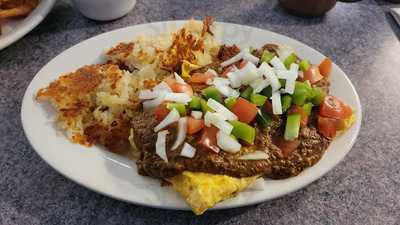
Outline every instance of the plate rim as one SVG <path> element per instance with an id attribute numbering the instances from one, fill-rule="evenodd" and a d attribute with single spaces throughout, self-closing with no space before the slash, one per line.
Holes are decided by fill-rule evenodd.
<path id="1" fill-rule="evenodd" d="M 10 33 L 5 35 L 3 38 L 0 35 L 0 51 L 6 48 L 17 41 L 23 37 L 31 31 L 37 26 L 41 23 L 51 10 L 55 4 L 56 0 L 42 0 L 32 12 L 26 17 L 20 20 L 22 21 L 17 25 L 17 29 L 14 30 Z"/>
<path id="2" fill-rule="evenodd" d="M 112 30 L 102 33 L 96 35 L 86 39 L 64 50 L 45 64 L 35 75 L 30 82 L 25 91 L 21 107 L 21 112 L 20 116 L 24 133 L 30 145 L 41 158 L 44 161 L 52 168 L 59 173 L 70 180 L 90 190 L 103 195 L 124 202 L 149 207 L 162 209 L 185 210 L 192 210 L 188 207 L 178 207 L 171 205 L 158 205 L 145 202 L 134 201 L 129 199 L 123 198 L 113 194 L 97 189 L 89 184 L 82 182 L 71 175 L 60 169 L 50 161 L 46 160 L 46 157 L 41 154 L 32 143 L 29 133 L 27 131 L 24 117 L 24 113 L 26 110 L 24 106 L 27 100 L 31 96 L 28 96 L 28 90 L 30 89 L 33 82 L 43 70 L 45 68 L 54 60 L 73 48 L 77 47 L 81 44 L 102 35 L 127 29 L 131 29 L 138 26 L 144 26 L 168 24 L 168 23 L 181 24 L 190 20 L 168 20 L 164 21 L 159 21 L 148 23 L 137 24 Z M 357 114 L 355 126 L 354 135 L 352 135 L 346 151 L 343 152 L 341 156 L 328 167 L 326 167 L 316 175 L 309 178 L 308 180 L 284 193 L 268 198 L 264 198 L 247 202 L 224 205 L 217 205 L 207 210 L 215 210 L 235 208 L 253 205 L 279 198 L 300 190 L 321 178 L 329 172 L 341 162 L 353 147 L 358 137 L 362 124 L 362 105 L 358 93 L 353 84 L 345 72 L 338 66 L 334 63 L 337 68 L 344 76 L 345 80 L 349 85 L 356 101 Z M 216 23 L 223 26 L 225 25 L 234 26 L 247 29 L 254 29 L 257 31 L 266 31 L 294 42 L 319 53 L 324 56 L 321 52 L 306 44 L 289 36 L 265 29 L 252 26 L 234 23 L 216 21 Z"/>

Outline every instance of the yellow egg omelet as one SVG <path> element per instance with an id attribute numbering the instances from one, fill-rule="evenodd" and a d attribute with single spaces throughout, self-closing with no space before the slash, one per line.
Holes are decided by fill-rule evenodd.
<path id="1" fill-rule="evenodd" d="M 219 202 L 233 197 L 241 191 L 246 188 L 256 180 L 258 176 L 243 178 L 237 178 L 224 175 L 185 171 L 181 174 L 167 179 L 172 185 L 173 189 L 180 193 L 196 215 L 201 215 L 208 209 L 212 207 Z"/>

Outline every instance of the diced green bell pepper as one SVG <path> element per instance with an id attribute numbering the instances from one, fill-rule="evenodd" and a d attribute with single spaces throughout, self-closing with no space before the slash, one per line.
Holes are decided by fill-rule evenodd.
<path id="1" fill-rule="evenodd" d="M 271 115 L 266 112 L 263 110 L 258 110 L 256 117 L 257 124 L 258 124 L 262 127 L 264 128 L 269 126 L 271 123 L 272 119 Z"/>
<path id="2" fill-rule="evenodd" d="M 201 105 L 201 109 L 203 113 L 205 113 L 209 111 L 209 112 L 213 112 L 213 110 L 207 105 L 207 101 L 201 98 L 200 103 Z"/>
<path id="3" fill-rule="evenodd" d="M 279 80 L 281 87 L 285 87 L 286 84 L 286 80 L 284 79 L 279 79 Z"/>
<path id="4" fill-rule="evenodd" d="M 292 101 L 292 97 L 289 95 L 286 95 L 282 96 L 281 102 L 282 106 L 282 111 L 285 112 L 290 108 Z"/>
<path id="5" fill-rule="evenodd" d="M 312 103 L 308 102 L 309 103 L 305 103 L 303 106 L 303 110 L 308 117 L 311 113 L 313 105 Z"/>
<path id="6" fill-rule="evenodd" d="M 176 109 L 179 113 L 181 116 L 185 116 L 187 112 L 184 104 L 180 103 L 167 103 L 167 109 L 171 110 Z"/>
<path id="7" fill-rule="evenodd" d="M 269 86 L 265 88 L 260 92 L 260 93 L 265 96 L 269 98 L 272 96 L 272 88 L 273 87 Z"/>
<path id="8" fill-rule="evenodd" d="M 294 92 L 292 96 L 292 102 L 297 105 L 301 106 L 305 104 L 308 99 L 312 96 L 312 90 L 308 84 L 301 82 L 296 81 L 295 88 Z"/>
<path id="9" fill-rule="evenodd" d="M 284 64 L 287 69 L 290 69 L 290 66 L 291 64 L 296 62 L 297 58 L 297 56 L 293 53 L 291 54 L 285 59 Z"/>
<path id="10" fill-rule="evenodd" d="M 250 100 L 250 97 L 253 92 L 253 88 L 249 86 L 250 87 L 248 87 L 239 95 L 242 97 L 248 100 Z"/>
<path id="11" fill-rule="evenodd" d="M 237 98 L 235 97 L 229 97 L 224 100 L 225 104 L 225 106 L 229 109 L 231 109 L 236 102 Z"/>
<path id="12" fill-rule="evenodd" d="M 311 100 L 313 104 L 318 105 L 320 105 L 324 99 L 326 95 L 324 91 L 321 88 L 317 87 L 313 87 L 312 92 L 312 100 Z"/>
<path id="13" fill-rule="evenodd" d="M 222 97 L 220 93 L 217 88 L 216 88 L 212 86 L 211 86 L 209 87 L 208 87 L 202 90 L 202 95 L 207 99 L 211 98 L 221 103 L 222 101 Z"/>
<path id="14" fill-rule="evenodd" d="M 255 139 L 255 128 L 245 123 L 236 120 L 229 122 L 232 124 L 233 128 L 231 134 L 233 134 L 236 138 L 241 139 L 245 141 L 250 144 L 253 144 Z"/>
<path id="15" fill-rule="evenodd" d="M 267 63 L 269 63 L 275 55 L 275 54 L 266 50 L 264 51 L 263 52 L 259 62 L 260 64 L 264 62 Z"/>
<path id="16" fill-rule="evenodd" d="M 189 108 L 192 109 L 198 110 L 201 109 L 201 98 L 197 96 L 192 96 L 191 101 L 189 103 Z"/>
<path id="17" fill-rule="evenodd" d="M 311 65 L 309 61 L 307 59 L 303 59 L 299 64 L 300 71 L 301 69 L 303 72 L 307 70 L 308 70 Z"/>
<path id="18" fill-rule="evenodd" d="M 299 114 L 290 114 L 292 115 L 288 115 L 287 118 L 284 134 L 284 139 L 289 141 L 298 138 L 300 126 L 301 119 L 301 115 Z"/>
<path id="19" fill-rule="evenodd" d="M 263 95 L 259 94 L 254 94 L 252 93 L 250 97 L 250 101 L 256 105 L 256 106 L 260 106 L 264 105 L 264 104 L 267 99 L 267 97 Z"/>

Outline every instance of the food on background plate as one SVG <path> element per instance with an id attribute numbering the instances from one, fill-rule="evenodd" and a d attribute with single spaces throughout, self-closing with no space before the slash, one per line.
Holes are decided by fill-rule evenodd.
<path id="1" fill-rule="evenodd" d="M 1 30 L 1 21 L 4 20 L 17 18 L 27 16 L 30 12 L 34 10 L 39 3 L 40 0 L 0 0 L 0 34 L 2 33 Z"/>
<path id="2" fill-rule="evenodd" d="M 288 46 L 268 43 L 258 48 L 240 48 L 235 45 L 223 45 L 218 42 L 220 31 L 210 17 L 202 21 L 189 21 L 181 29 L 153 37 L 140 36 L 132 42 L 121 43 L 106 51 L 107 63 L 84 66 L 76 71 L 63 75 L 47 87 L 39 90 L 37 94 L 37 100 L 51 102 L 57 110 L 57 122 L 72 141 L 88 146 L 99 144 L 105 146 L 109 151 L 120 154 L 130 153 L 135 155 L 139 174 L 152 177 L 168 183 L 181 194 L 195 214 L 199 215 L 219 202 L 232 197 L 264 177 L 274 179 L 282 179 L 296 175 L 319 161 L 333 139 L 352 125 L 354 118 L 352 108 L 343 101 L 329 93 L 329 78 L 331 74 L 332 61 L 328 58 L 316 65 L 298 55 Z"/>

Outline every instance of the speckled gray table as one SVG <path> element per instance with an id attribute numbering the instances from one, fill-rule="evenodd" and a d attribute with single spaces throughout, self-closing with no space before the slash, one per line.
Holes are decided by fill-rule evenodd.
<path id="1" fill-rule="evenodd" d="M 288 15 L 272 0 L 225 1 L 149 0 L 139 0 L 134 10 L 122 19 L 106 23 L 93 22 L 84 18 L 72 8 L 69 2 L 59 1 L 46 19 L 27 36 L 0 52 L 0 224 L 279 224 L 400 224 L 400 46 L 399 42 L 400 30 L 387 12 L 391 5 L 382 1 L 365 0 L 361 2 L 349 4 L 341 3 L 323 18 L 303 19 Z M 209 14 L 222 21 L 244 24 L 267 29 L 295 38 L 330 56 L 348 75 L 357 89 L 363 105 L 364 121 L 358 140 L 343 162 L 322 178 L 302 190 L 279 199 L 253 206 L 221 211 L 211 211 L 200 217 L 195 217 L 191 212 L 171 211 L 142 207 L 117 201 L 90 191 L 63 177 L 48 166 L 29 145 L 23 133 L 19 116 L 21 102 L 24 91 L 36 72 L 57 54 L 77 43 L 99 33 L 130 25 L 162 20 L 185 19 L 190 17 L 201 18 Z"/>

